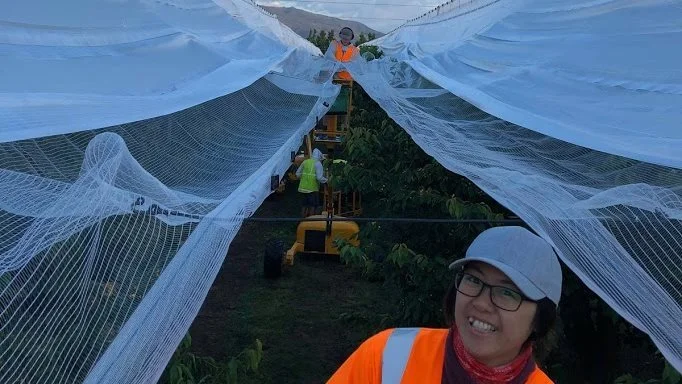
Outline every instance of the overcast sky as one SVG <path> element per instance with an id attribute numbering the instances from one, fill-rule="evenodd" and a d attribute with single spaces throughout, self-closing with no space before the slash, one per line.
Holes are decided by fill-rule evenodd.
<path id="1" fill-rule="evenodd" d="M 279 0 L 270 1 L 264 0 L 257 1 L 258 4 L 268 6 L 282 6 L 287 7 L 291 6 L 311 12 L 348 20 L 358 21 L 378 31 L 387 32 L 402 24 L 406 19 L 410 19 L 423 14 L 444 1 L 440 0 L 328 0 L 313 1 Z M 385 4 L 396 4 L 390 6 Z"/>

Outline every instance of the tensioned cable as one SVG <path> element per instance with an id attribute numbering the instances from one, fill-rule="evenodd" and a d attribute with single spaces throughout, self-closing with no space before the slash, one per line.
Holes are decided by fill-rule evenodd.
<path id="1" fill-rule="evenodd" d="M 417 4 L 406 4 L 384 3 L 370 3 L 366 2 L 334 1 L 326 1 L 304 0 L 283 0 L 279 2 L 296 3 L 320 3 L 329 4 L 352 5 L 382 6 L 410 7 L 434 8 L 440 5 L 438 4 L 427 4 L 423 5 Z M 269 5 L 263 4 L 258 4 L 261 6 L 274 7 Z"/>
<path id="2" fill-rule="evenodd" d="M 344 21 L 363 20 L 379 20 L 400 21 L 406 21 L 410 19 L 404 18 L 395 18 L 373 17 L 366 17 L 344 16 L 338 16 L 337 18 Z M 334 16 L 331 16 L 319 14 L 321 16 L 332 17 Z"/>
<path id="3" fill-rule="evenodd" d="M 405 21 L 410 19 L 402 18 L 393 18 L 373 17 L 364 17 L 346 16 L 342 16 L 338 18 L 345 21 L 349 21 L 348 19 L 357 19 L 364 20 L 362 19 L 369 20 L 381 20 L 400 21 Z M 346 17 L 347 19 L 341 19 L 341 17 Z"/>
<path id="4" fill-rule="evenodd" d="M 306 218 L 294 217 L 248 217 L 243 221 L 256 222 L 290 222 L 313 221 L 321 221 L 326 222 L 335 221 L 340 222 L 344 221 L 367 222 L 398 222 L 431 223 L 452 223 L 473 224 L 477 223 L 506 224 L 518 224 L 524 222 L 519 219 L 502 219 L 498 220 L 478 219 L 429 218 L 385 217 L 338 217 L 326 218 L 310 217 Z M 219 218 L 215 219 L 207 218 L 202 215 L 190 214 L 178 211 L 165 209 L 160 207 L 156 204 L 152 204 L 145 210 L 135 210 L 133 213 L 149 215 L 155 215 L 159 214 L 169 216 L 186 217 L 186 218 L 206 220 L 223 220 Z M 144 203 L 144 198 L 138 198 L 134 205 L 140 205 Z"/>
<path id="5" fill-rule="evenodd" d="M 391 222 L 416 223 L 437 223 L 460 224 L 521 224 L 524 222 L 519 219 L 505 219 L 497 220 L 475 219 L 459 219 L 437 218 L 404 218 L 386 217 L 380 218 L 362 217 L 343 217 L 323 218 L 316 218 L 310 217 L 306 218 L 284 217 L 251 217 L 243 219 L 246 222 L 329 222 Z"/>
<path id="6" fill-rule="evenodd" d="M 242 219 L 246 222 L 278 222 L 327 221 L 348 222 L 348 221 L 363 222 L 382 222 L 447 223 L 472 224 L 488 223 L 491 224 L 523 224 L 524 222 L 520 219 L 516 218 L 492 220 L 486 219 L 464 219 L 442 218 L 420 218 L 398 217 L 345 217 L 337 216 L 332 218 L 322 217 L 324 218 L 314 217 L 303 218 L 297 217 L 249 217 Z M 198 220 L 221 221 L 221 218 L 208 218 L 204 215 L 186 213 L 174 210 L 164 209 L 156 204 L 152 204 L 146 209 L 134 209 L 132 213 L 140 215 L 160 215 L 182 217 Z M 604 217 L 594 216 L 586 220 L 600 219 L 615 222 L 624 221 L 626 218 Z M 133 205 L 133 207 L 144 204 L 144 198 L 140 197 Z"/>

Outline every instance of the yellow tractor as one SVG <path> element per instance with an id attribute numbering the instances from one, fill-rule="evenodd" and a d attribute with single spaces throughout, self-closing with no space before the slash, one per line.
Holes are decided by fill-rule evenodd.
<path id="1" fill-rule="evenodd" d="M 334 244 L 334 240 L 343 239 L 354 245 L 360 245 L 357 236 L 359 229 L 358 224 L 345 217 L 361 215 L 362 211 L 361 198 L 359 193 L 355 192 L 346 193 L 334 189 L 330 178 L 324 189 L 324 196 L 323 205 L 325 209 L 321 214 L 311 216 L 302 220 L 298 225 L 294 244 L 287 251 L 282 240 L 270 240 L 266 245 L 264 260 L 264 276 L 270 278 L 276 278 L 281 275 L 284 265 L 293 266 L 297 254 L 312 254 L 332 256 L 339 256 L 339 251 Z M 304 151 L 308 157 L 312 153 L 313 144 L 323 145 L 326 149 L 332 163 L 344 162 L 344 160 L 334 159 L 333 154 L 342 143 L 347 132 L 352 108 L 352 96 L 353 80 L 347 80 L 335 79 L 334 82 L 342 86 L 338 97 L 322 121 L 305 139 Z M 292 156 L 292 162 L 295 168 L 303 161 L 304 156 Z"/>

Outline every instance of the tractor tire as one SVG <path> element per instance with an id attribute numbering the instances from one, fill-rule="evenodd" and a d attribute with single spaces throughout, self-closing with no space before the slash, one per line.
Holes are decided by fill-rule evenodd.
<path id="1" fill-rule="evenodd" d="M 264 254 L 264 278 L 275 279 L 282 275 L 283 267 L 283 259 L 286 252 L 284 242 L 279 239 L 272 239 L 267 241 Z"/>

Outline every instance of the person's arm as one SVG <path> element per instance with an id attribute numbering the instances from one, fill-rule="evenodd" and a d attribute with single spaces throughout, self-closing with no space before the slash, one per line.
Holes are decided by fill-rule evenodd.
<path id="1" fill-rule="evenodd" d="M 327 382 L 327 384 L 381 384 L 382 357 L 384 348 L 392 330 L 385 330 L 373 336 L 365 341 L 342 365 Z"/>
<path id="2" fill-rule="evenodd" d="M 329 180 L 324 176 L 324 169 L 322 163 L 318 161 L 318 162 L 315 163 L 315 167 L 316 177 L 319 183 L 325 183 Z"/>
<path id="3" fill-rule="evenodd" d="M 325 57 L 326 58 L 330 60 L 336 60 L 335 54 L 336 46 L 336 41 L 334 40 L 333 39 L 330 43 L 328 48 L 324 55 Z"/>
<path id="4" fill-rule="evenodd" d="M 360 57 L 360 52 L 359 47 L 352 45 L 353 53 L 351 57 L 351 60 L 354 60 Z"/>
<path id="5" fill-rule="evenodd" d="M 296 177 L 300 179 L 300 178 L 302 174 L 303 168 L 303 164 L 300 164 L 298 168 L 295 174 L 296 174 Z"/>

